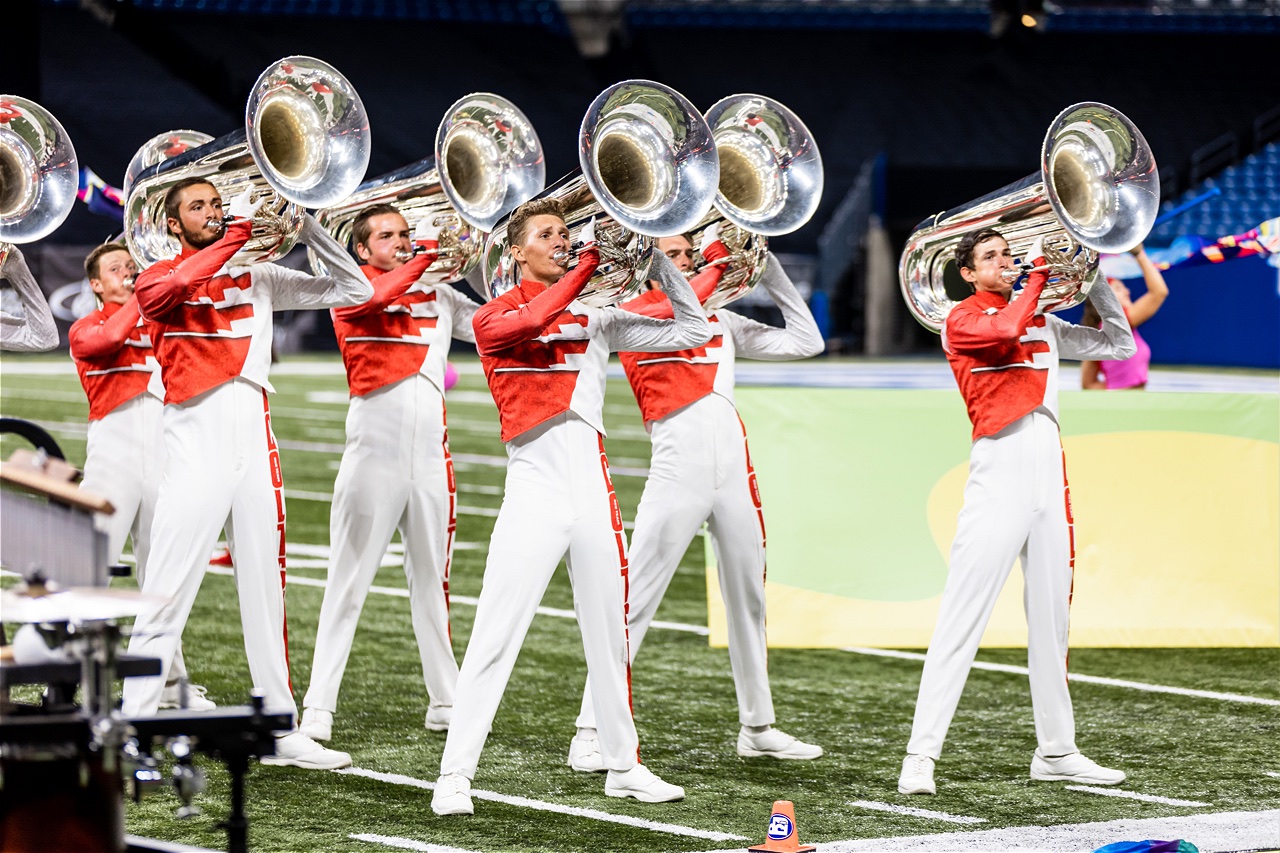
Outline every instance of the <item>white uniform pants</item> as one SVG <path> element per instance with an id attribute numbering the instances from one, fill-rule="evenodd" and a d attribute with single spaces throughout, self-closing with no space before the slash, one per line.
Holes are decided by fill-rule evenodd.
<path id="1" fill-rule="evenodd" d="M 245 647 L 253 686 L 264 692 L 267 711 L 297 713 L 289 683 L 284 597 L 285 511 L 279 455 L 271 428 L 266 392 L 250 382 L 235 378 L 181 405 L 166 405 L 164 415 L 166 462 L 154 523 L 154 535 L 143 592 L 167 600 L 138 615 L 128 652 L 156 657 L 165 662 L 163 677 L 125 679 L 124 716 L 150 715 L 156 711 L 173 654 L 203 578 L 220 530 L 225 530 L 235 572 Z"/>
<path id="2" fill-rule="evenodd" d="M 704 520 L 708 524 L 715 552 L 729 635 L 729 650 L 741 725 L 773 725 L 775 718 L 768 677 L 765 620 L 765 534 L 762 509 L 743 424 L 730 400 L 713 393 L 653 423 L 651 469 L 636 515 L 630 551 L 630 649 L 633 660 L 683 556 Z M 589 678 L 577 726 L 595 729 L 595 715 Z"/>
<path id="3" fill-rule="evenodd" d="M 81 488 L 107 498 L 115 508 L 114 514 L 97 516 L 98 528 L 108 536 L 107 558 L 110 563 L 119 562 L 126 539 L 131 539 L 136 562 L 135 577 L 140 588 L 143 584 L 151 545 L 152 527 L 160 481 L 164 470 L 163 403 L 150 393 L 143 393 L 120 405 L 101 419 L 89 421 L 84 472 Z M 187 677 L 180 644 L 171 664 L 169 676 L 171 681 Z"/>
<path id="4" fill-rule="evenodd" d="M 347 442 L 335 484 L 330 531 L 331 551 L 327 586 L 321 610 L 310 683 L 303 705 L 333 712 L 362 607 L 394 531 L 399 528 L 405 551 L 404 569 L 408 584 L 412 621 L 422 664 L 425 683 L 432 705 L 452 705 L 458 670 L 451 645 L 448 598 L 449 569 L 456 523 L 456 492 L 445 422 L 445 400 L 437 388 L 420 373 L 368 394 L 352 398 L 346 424 Z"/>
<path id="5" fill-rule="evenodd" d="M 1073 711 L 1067 683 L 1068 623 L 1074 563 L 1074 546 L 1069 494 L 1058 426 L 1049 415 L 1037 409 L 994 435 L 973 442 L 970 469 L 937 622 L 926 656 L 908 751 L 937 759 L 991 612 L 1016 558 L 1021 557 L 1025 588 L 1024 603 L 1028 626 L 1028 664 L 1038 746 L 1043 755 L 1055 756 L 1076 752 Z"/>
<path id="6" fill-rule="evenodd" d="M 473 629 L 460 672 L 452 720 L 441 764 L 441 774 L 459 773 L 473 779 L 483 746 L 525 636 L 550 579 L 562 557 L 566 557 L 596 706 L 599 710 L 599 740 L 606 769 L 627 771 L 638 763 L 638 741 L 630 706 L 630 678 L 627 647 L 627 575 L 626 544 L 618 505 L 610 482 L 602 437 L 594 428 L 568 413 L 517 437 L 508 444 L 509 461 L 503 502 L 493 532 Z"/>

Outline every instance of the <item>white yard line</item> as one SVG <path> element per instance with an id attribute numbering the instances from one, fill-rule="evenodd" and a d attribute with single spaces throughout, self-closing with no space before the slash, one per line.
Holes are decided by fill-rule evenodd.
<path id="1" fill-rule="evenodd" d="M 476 853 L 476 851 L 469 851 L 459 848 L 427 843 L 405 838 L 372 834 L 349 834 L 350 839 L 378 844 L 389 847 L 426 853 Z"/>
<path id="2" fill-rule="evenodd" d="M 1211 807 L 1211 803 L 1178 799 L 1140 793 L 1121 789 L 1080 785 L 1065 785 L 1064 789 L 1097 795 L 1157 803 L 1168 805 L 1190 807 Z"/>
<path id="3" fill-rule="evenodd" d="M 1273 778 L 1280 778 L 1280 772 L 1266 771 L 1266 775 Z"/>
<path id="4" fill-rule="evenodd" d="M 1280 810 L 1256 812 L 1226 812 L 1166 818 L 1128 819 L 1099 822 L 938 833 L 922 835 L 822 842 L 819 846 L 822 853 L 907 853 L 987 853 L 991 851 L 1054 851 L 1060 853 L 1083 853 L 1122 839 L 1187 839 L 1203 853 L 1224 853 L 1228 851 L 1280 849 Z"/>
<path id="5" fill-rule="evenodd" d="M 618 815 L 587 808 L 569 806 L 484 790 L 472 789 L 471 798 L 525 808 L 629 826 L 667 834 L 698 838 L 718 842 L 737 840 L 749 840 L 744 836 L 698 829 L 623 815 Z M 434 783 L 399 774 L 391 774 L 351 767 L 333 771 L 343 775 L 352 775 L 384 782 L 434 791 Z"/>
<path id="6" fill-rule="evenodd" d="M 926 819 L 958 824 L 978 824 L 986 822 L 984 818 L 951 815 L 943 812 L 870 801 L 849 801 L 848 806 Z"/>
<path id="7" fill-rule="evenodd" d="M 1280 700 L 1238 694 L 1199 690 L 1131 681 L 1074 673 L 1068 673 L 1069 681 L 1132 689 L 1147 692 L 1161 693 L 1241 703 L 1280 706 Z M 844 651 L 857 654 L 892 658 L 915 661 L 925 661 L 925 654 L 895 650 L 858 647 L 846 647 Z M 974 661 L 973 669 L 1022 675 L 1028 675 L 1028 668 L 1020 666 Z"/>

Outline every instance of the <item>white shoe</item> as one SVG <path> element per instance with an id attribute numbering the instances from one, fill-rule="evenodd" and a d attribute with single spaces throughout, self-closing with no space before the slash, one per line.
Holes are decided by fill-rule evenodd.
<path id="1" fill-rule="evenodd" d="M 822 747 L 804 742 L 780 730 L 771 727 L 762 732 L 752 733 L 744 726 L 740 731 L 737 742 L 737 754 L 742 757 L 769 757 L 777 759 L 804 760 L 816 759 L 824 754 Z"/>
<path id="2" fill-rule="evenodd" d="M 590 737 L 579 734 L 571 740 L 567 763 L 575 771 L 591 773 L 606 771 L 600 749 L 598 737 Z"/>
<path id="3" fill-rule="evenodd" d="M 475 812 L 470 794 L 471 782 L 464 775 L 454 773 L 440 776 L 435 787 L 431 803 L 432 811 L 438 815 L 471 815 Z"/>
<path id="4" fill-rule="evenodd" d="M 682 787 L 665 782 L 652 772 L 644 764 L 638 764 L 629 770 L 624 772 L 609 770 L 606 780 L 605 792 L 608 796 L 622 798 L 630 797 L 646 803 L 670 802 L 684 799 L 686 793 Z"/>
<path id="5" fill-rule="evenodd" d="M 921 754 L 908 754 L 904 760 L 898 784 L 898 792 L 905 794 L 925 794 L 932 795 L 936 794 L 936 787 L 933 776 L 935 762 L 931 757 Z"/>
<path id="6" fill-rule="evenodd" d="M 184 709 L 182 702 L 181 682 L 174 682 L 166 685 L 162 692 L 159 709 L 181 709 L 196 712 L 203 712 L 216 710 L 217 704 L 207 697 L 207 689 L 201 685 L 188 683 L 186 687 L 186 704 Z"/>
<path id="7" fill-rule="evenodd" d="M 276 739 L 276 755 L 264 756 L 259 760 L 265 765 L 292 766 L 310 769 L 337 769 L 350 766 L 352 761 L 348 753 L 326 748 L 298 730 Z"/>
<path id="8" fill-rule="evenodd" d="M 304 708 L 301 722 L 298 731 L 315 741 L 330 741 L 332 734 L 333 711 L 315 708 Z"/>
<path id="9" fill-rule="evenodd" d="M 1114 785 L 1122 783 L 1126 778 L 1126 774 L 1118 770 L 1102 767 L 1078 752 L 1052 758 L 1043 756 L 1037 748 L 1030 769 L 1030 779 L 1037 781 L 1064 781 L 1100 785 Z"/>
<path id="10" fill-rule="evenodd" d="M 427 730 L 441 732 L 448 731 L 451 722 L 452 712 L 452 706 L 440 705 L 430 705 L 425 716 L 424 725 Z"/>

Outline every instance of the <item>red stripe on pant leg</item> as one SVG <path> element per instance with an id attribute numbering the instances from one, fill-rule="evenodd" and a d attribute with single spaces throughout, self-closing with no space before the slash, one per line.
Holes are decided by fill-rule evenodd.
<path id="1" fill-rule="evenodd" d="M 766 543 L 766 535 L 761 496 L 759 490 L 756 474 L 752 463 L 746 433 L 745 426 L 739 416 L 739 423 L 742 431 L 748 481 L 752 501 L 757 513 L 760 530 L 762 548 Z"/>
<path id="2" fill-rule="evenodd" d="M 619 555 L 620 571 L 623 582 L 624 601 L 623 606 L 624 636 L 624 659 L 626 667 L 626 679 L 629 711 L 634 719 L 634 713 L 629 641 L 629 566 L 626 554 L 625 538 L 619 505 L 611 482 L 603 436 L 598 434 L 599 455 L 602 473 L 610 505 L 611 520 Z M 636 761 L 640 761 L 640 750 L 637 742 Z"/>
<path id="3" fill-rule="evenodd" d="M 1065 450 L 1063 447 L 1062 454 L 1064 503 L 1066 521 L 1068 529 L 1069 555 L 1069 567 L 1071 575 L 1071 581 L 1068 594 L 1068 619 L 1074 591 L 1074 573 L 1076 556 L 1074 538 L 1074 520 L 1068 479 L 1066 471 Z M 1069 667 L 1069 650 L 1064 662 Z"/>
<path id="4" fill-rule="evenodd" d="M 442 424 L 444 431 L 442 445 L 449 502 L 446 543 L 446 550 L 443 575 L 443 589 L 446 607 L 448 637 L 452 642 L 449 587 L 452 555 L 456 530 L 456 488 L 455 471 L 450 452 L 447 425 L 447 409 L 442 397 Z"/>
<path id="5" fill-rule="evenodd" d="M 280 577 L 284 649 L 288 682 L 288 687 L 292 693 L 291 668 L 289 658 L 287 608 L 285 603 L 286 577 L 286 535 L 285 524 L 286 518 L 281 461 L 276 440 L 273 433 L 267 393 L 263 390 L 264 420 L 271 477 L 277 511 L 276 525 L 278 546 L 277 557 Z"/>

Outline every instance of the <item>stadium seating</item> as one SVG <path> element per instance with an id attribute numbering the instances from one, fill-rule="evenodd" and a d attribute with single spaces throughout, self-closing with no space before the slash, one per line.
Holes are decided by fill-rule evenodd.
<path id="1" fill-rule="evenodd" d="M 1243 162 L 1227 168 L 1214 177 L 1208 178 L 1179 195 L 1165 200 L 1160 207 L 1163 213 L 1215 187 L 1221 190 L 1221 195 L 1211 199 L 1162 224 L 1152 231 L 1147 243 L 1153 246 L 1167 246 L 1178 236 L 1195 234 L 1214 239 L 1225 235 L 1238 234 L 1253 228 L 1264 220 L 1280 216 L 1280 143 L 1274 142 L 1245 158 Z"/>

